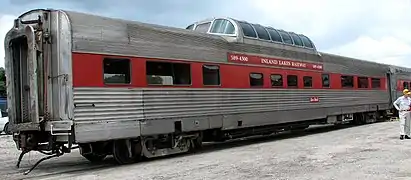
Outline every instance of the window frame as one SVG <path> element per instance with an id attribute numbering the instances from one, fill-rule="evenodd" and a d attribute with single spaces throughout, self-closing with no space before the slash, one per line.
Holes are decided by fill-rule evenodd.
<path id="1" fill-rule="evenodd" d="M 103 57 L 102 62 L 102 74 L 103 84 L 106 85 L 131 85 L 132 83 L 132 74 L 133 76 L 132 67 L 132 62 L 130 58 L 125 58 L 109 57 Z M 104 75 L 106 74 L 104 68 L 105 70 L 105 60 L 125 60 L 129 63 L 128 64 L 129 83 L 106 83 Z"/>
<path id="2" fill-rule="evenodd" d="M 302 47 L 304 47 L 304 44 L 302 40 L 297 34 L 293 33 L 289 33 L 295 46 Z M 297 44 L 296 41 L 297 40 L 300 44 Z"/>
<path id="3" fill-rule="evenodd" d="M 214 19 L 211 23 L 212 23 L 209 29 L 208 33 L 211 34 L 219 35 L 230 36 L 237 36 L 238 32 L 238 28 L 236 26 L 233 22 L 227 19 L 221 18 L 216 18 L 218 19 Z M 233 26 L 234 32 L 231 34 L 222 33 L 212 32 L 213 28 L 214 29 L 216 21 L 226 21 Z"/>
<path id="4" fill-rule="evenodd" d="M 373 77 L 371 79 L 371 88 L 374 89 L 380 89 L 382 87 L 381 83 L 381 81 L 382 83 L 381 78 L 377 78 Z M 374 80 L 377 79 L 379 83 L 378 87 L 377 87 L 372 86 L 374 85 L 373 80 Z"/>
<path id="5" fill-rule="evenodd" d="M 303 88 L 313 88 L 313 84 L 314 78 L 311 76 L 306 75 L 304 76 L 303 76 Z M 306 77 L 310 78 L 311 84 L 311 86 L 307 87 L 309 86 L 305 86 L 305 79 L 304 78 L 306 78 Z"/>
<path id="6" fill-rule="evenodd" d="M 203 64 L 202 67 L 202 77 L 203 75 L 202 80 L 202 85 L 205 86 L 218 86 L 218 87 L 222 86 L 221 79 L 221 73 L 220 69 L 221 69 L 220 65 L 210 64 Z M 219 84 L 217 85 L 208 85 L 204 84 L 204 67 L 207 66 L 214 66 L 218 67 L 218 80 Z"/>
<path id="7" fill-rule="evenodd" d="M 294 42 L 290 34 L 287 32 L 283 30 L 278 30 L 277 33 L 278 31 L 282 39 L 284 44 L 290 45 L 294 45 Z M 287 36 L 289 39 L 290 41 L 291 39 L 291 43 L 287 43 L 286 40 L 287 39 L 283 37 Z"/>
<path id="8" fill-rule="evenodd" d="M 272 85 L 269 85 L 273 88 L 283 88 L 284 86 L 284 78 L 282 74 L 270 74 L 270 84 Z M 273 81 L 272 76 L 280 76 L 281 78 L 281 86 L 273 86 Z"/>
<path id="9" fill-rule="evenodd" d="M 287 77 L 287 82 L 286 87 L 289 88 L 298 88 L 298 82 L 299 84 L 298 77 L 300 76 L 292 74 L 289 74 L 285 77 Z M 289 80 L 290 78 L 289 77 L 291 76 L 295 76 L 296 78 L 296 85 L 294 86 L 290 86 L 289 84 Z"/>
<path id="10" fill-rule="evenodd" d="M 280 34 L 276 29 L 272 28 L 266 28 L 266 29 L 270 36 L 271 41 L 275 43 L 283 43 L 283 40 L 281 35 Z M 272 35 L 279 35 L 275 37 L 278 37 L 281 39 L 274 40 Z"/>
<path id="11" fill-rule="evenodd" d="M 250 72 L 248 78 L 249 76 L 249 86 L 252 88 L 259 88 L 264 87 L 264 83 L 265 85 L 264 80 L 264 74 L 262 73 L 254 72 Z M 251 83 L 252 78 L 251 75 L 254 74 L 260 74 L 261 76 L 262 85 L 256 86 L 252 86 Z"/>
<path id="12" fill-rule="evenodd" d="M 402 83 L 403 89 L 409 89 L 410 85 L 410 82 L 406 81 L 402 81 L 404 82 Z M 404 83 L 406 83 L 408 87 L 405 87 Z"/>
<path id="13" fill-rule="evenodd" d="M 149 86 L 183 86 L 181 87 L 188 86 L 192 86 L 193 84 L 193 72 L 192 63 L 188 62 L 175 62 L 171 61 L 155 60 L 146 60 L 145 63 L 145 71 L 146 85 Z M 148 62 L 162 63 L 166 63 L 174 65 L 175 64 L 184 64 L 189 65 L 190 69 L 189 74 L 190 80 L 189 78 L 190 83 L 188 84 L 174 84 L 175 77 L 173 72 L 173 84 L 170 85 L 166 84 L 150 84 L 147 80 L 147 63 L 150 63 Z M 172 66 L 173 69 L 172 70 L 174 73 L 174 67 Z"/>
<path id="14" fill-rule="evenodd" d="M 346 89 L 350 89 L 355 88 L 355 81 L 354 83 L 355 77 L 352 75 L 342 75 L 341 74 L 340 79 L 341 88 Z M 352 81 L 352 86 L 344 86 L 343 83 L 343 77 L 351 77 Z"/>
<path id="15" fill-rule="evenodd" d="M 360 89 L 368 89 L 370 86 L 369 82 L 369 78 L 364 76 L 358 76 L 357 79 L 357 88 Z M 361 83 L 360 79 L 362 79 L 365 78 L 366 79 L 367 87 L 360 87 L 360 83 Z"/>
<path id="16" fill-rule="evenodd" d="M 315 47 L 313 43 L 314 42 L 310 42 L 312 41 L 307 37 L 303 35 L 299 35 L 301 40 L 303 41 L 303 47 L 311 49 L 314 49 Z M 306 45 L 306 43 L 309 43 L 309 45 Z"/>
<path id="17" fill-rule="evenodd" d="M 206 21 L 208 22 L 204 22 L 196 24 L 194 28 L 193 27 L 193 31 L 201 33 L 208 33 L 209 32 L 212 25 L 212 21 Z M 197 31 L 198 26 L 204 25 L 205 24 L 209 24 L 208 28 L 205 32 L 199 31 Z"/>
<path id="18" fill-rule="evenodd" d="M 241 28 L 242 33 L 243 37 L 253 39 L 258 39 L 258 35 L 256 31 L 252 25 L 253 24 L 247 23 L 249 22 L 239 21 L 238 24 L 239 24 L 239 28 Z M 245 32 L 244 30 L 244 26 L 242 25 L 249 26 L 250 26 L 254 33 L 255 37 L 246 35 L 244 32 Z"/>
<path id="19" fill-rule="evenodd" d="M 321 82 L 322 88 L 331 88 L 330 77 L 331 77 L 330 74 L 326 73 L 322 73 L 321 76 Z M 324 86 L 324 76 L 325 74 L 328 78 L 328 86 Z"/>
<path id="20" fill-rule="evenodd" d="M 269 33 L 265 28 L 265 27 L 262 26 L 257 24 L 251 24 L 255 31 L 259 40 L 266 41 L 272 41 L 271 38 L 270 34 Z M 264 39 L 260 37 L 259 29 L 260 30 L 263 32 L 265 32 L 264 36 L 265 35 L 267 35 L 267 38 L 269 39 Z"/>

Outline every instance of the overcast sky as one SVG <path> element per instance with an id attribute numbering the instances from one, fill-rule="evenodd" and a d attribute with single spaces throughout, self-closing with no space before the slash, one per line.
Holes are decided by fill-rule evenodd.
<path id="1" fill-rule="evenodd" d="M 0 0 L 0 66 L 4 68 L 4 35 L 12 27 L 13 19 L 20 14 L 30 9 L 37 8 L 48 8 L 65 9 L 92 13 L 106 16 L 184 28 L 192 22 L 211 17 L 225 16 L 286 30 L 307 35 L 320 51 L 373 61 L 397 65 L 411 67 L 411 0 L 297 0 L 73 0 L 69 1 L 59 0 Z"/>

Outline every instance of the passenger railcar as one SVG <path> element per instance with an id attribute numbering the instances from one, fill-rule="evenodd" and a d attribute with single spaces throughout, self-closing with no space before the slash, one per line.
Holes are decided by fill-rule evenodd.
<path id="1" fill-rule="evenodd" d="M 338 124 L 350 121 L 361 123 L 376 121 L 377 117 L 392 109 L 392 101 L 396 98 L 404 80 L 411 81 L 408 76 L 394 70 L 399 68 L 392 66 L 319 52 L 312 41 L 304 35 L 228 18 L 215 18 L 197 22 L 185 28 L 175 28 L 61 10 L 37 9 L 23 14 L 15 20 L 14 26 L 8 33 L 5 40 L 7 85 L 10 120 L 17 148 L 22 151 L 19 161 L 29 151 L 50 151 L 55 157 L 71 151 L 73 144 L 78 144 L 82 155 L 90 161 L 99 161 L 112 154 L 118 163 L 123 164 L 135 162 L 141 157 L 153 157 L 185 152 L 201 147 L 202 141 L 223 141 L 227 139 L 259 134 L 268 134 L 281 130 L 303 129 L 313 124 Z"/>

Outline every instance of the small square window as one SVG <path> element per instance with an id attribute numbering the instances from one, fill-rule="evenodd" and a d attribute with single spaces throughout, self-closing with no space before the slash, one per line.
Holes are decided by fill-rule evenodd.
<path id="1" fill-rule="evenodd" d="M 271 80 L 271 86 L 274 87 L 283 87 L 283 82 L 282 75 L 280 74 L 273 74 L 270 76 Z"/>
<path id="2" fill-rule="evenodd" d="M 381 79 L 379 78 L 371 78 L 371 84 L 372 88 L 380 88 L 381 86 Z"/>
<path id="3" fill-rule="evenodd" d="M 307 88 L 311 88 L 312 86 L 312 77 L 310 76 L 305 76 L 303 77 L 304 87 Z"/>
<path id="4" fill-rule="evenodd" d="M 202 69 L 203 77 L 203 85 L 220 85 L 220 75 L 219 66 L 215 65 L 203 65 Z"/>
<path id="5" fill-rule="evenodd" d="M 261 73 L 250 73 L 250 86 L 253 87 L 262 87 L 264 83 L 263 80 L 263 74 Z"/>
<path id="6" fill-rule="evenodd" d="M 129 59 L 124 59 L 104 58 L 103 63 L 104 83 L 109 84 L 130 84 L 131 80 L 130 61 Z"/>
<path id="7" fill-rule="evenodd" d="M 290 87 L 297 87 L 298 85 L 298 76 L 294 75 L 287 75 L 287 86 Z"/>

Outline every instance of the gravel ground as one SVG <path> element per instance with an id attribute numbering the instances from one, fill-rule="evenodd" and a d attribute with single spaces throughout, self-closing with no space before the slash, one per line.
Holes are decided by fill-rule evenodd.
<path id="1" fill-rule="evenodd" d="M 202 151 L 194 154 L 180 155 L 164 158 L 159 158 L 135 164 L 122 166 L 116 166 L 112 158 L 108 158 L 103 164 L 91 164 L 80 156 L 77 151 L 58 158 L 46 161 L 27 176 L 22 175 L 23 171 L 27 169 L 42 156 L 37 153 L 31 153 L 24 158 L 20 169 L 15 168 L 18 152 L 10 136 L 0 136 L 0 179 L 90 179 L 138 179 L 175 180 L 180 179 L 195 180 L 200 179 L 239 180 L 248 179 L 255 180 L 290 179 L 303 180 L 307 179 L 324 180 L 334 179 L 349 180 L 370 179 L 374 180 L 385 179 L 411 179 L 411 140 L 399 141 L 398 136 L 398 122 L 385 122 L 361 126 L 340 128 L 330 127 L 311 128 L 305 132 L 290 134 L 283 134 L 261 138 L 250 138 L 245 140 L 216 144 L 206 145 Z"/>

